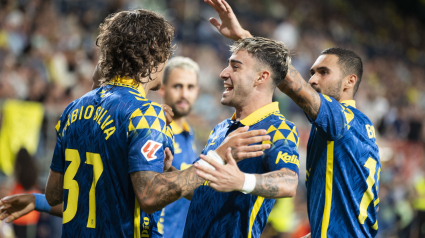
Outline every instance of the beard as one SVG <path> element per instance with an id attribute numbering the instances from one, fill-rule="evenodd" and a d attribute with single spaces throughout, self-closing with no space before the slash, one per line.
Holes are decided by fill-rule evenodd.
<path id="1" fill-rule="evenodd" d="M 333 98 L 337 100 L 338 101 L 340 100 L 341 92 L 341 88 L 342 82 L 343 80 L 341 79 L 340 81 L 333 85 L 330 86 L 332 87 L 322 89 L 314 85 L 312 85 L 312 87 L 316 92 L 324 94 Z"/>
<path id="2" fill-rule="evenodd" d="M 191 104 L 187 110 L 183 110 L 177 109 L 176 104 L 172 104 L 174 105 L 171 105 L 172 110 L 174 114 L 174 118 L 179 118 L 187 116 L 189 113 L 190 115 L 190 113 L 192 109 L 192 108 Z"/>

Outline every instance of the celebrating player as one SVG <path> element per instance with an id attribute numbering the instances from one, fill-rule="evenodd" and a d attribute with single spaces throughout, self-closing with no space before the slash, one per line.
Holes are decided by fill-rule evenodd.
<path id="1" fill-rule="evenodd" d="M 3 201 L 2 218 L 8 217 L 9 222 L 22 213 L 22 208 L 26 211 L 34 205 L 46 211 L 50 211 L 50 206 L 57 206 L 63 203 L 63 224 L 62 237 L 161 237 L 156 226 L 160 210 L 168 204 L 186 195 L 190 196 L 195 188 L 204 183 L 204 180 L 196 176 L 194 168 L 162 174 L 163 170 L 176 170 L 168 164 L 172 161 L 168 158 L 164 167 L 164 157 L 171 158 L 173 149 L 173 136 L 170 128 L 166 126 L 166 116 L 161 106 L 145 98 L 145 91 L 159 89 L 161 85 L 162 69 L 171 54 L 171 40 L 174 32 L 172 26 L 161 17 L 152 12 L 144 10 L 118 12 L 108 17 L 100 27 L 100 34 L 95 42 L 100 48 L 101 87 L 88 93 L 67 106 L 56 127 L 57 135 L 57 142 L 46 187 L 45 201 L 38 195 L 26 205 L 21 204 L 26 199 L 9 200 L 8 206 Z M 216 151 L 218 156 L 224 156 L 225 148 L 238 146 L 237 152 L 240 159 L 261 155 L 269 145 L 246 146 L 266 140 L 268 136 L 252 136 L 265 134 L 265 131 L 259 130 L 240 133 L 243 129 L 230 136 Z"/>
<path id="2" fill-rule="evenodd" d="M 289 52 L 281 42 L 259 37 L 244 39 L 235 43 L 231 48 L 232 54 L 229 60 L 229 65 L 221 73 L 225 89 L 220 102 L 224 105 L 234 107 L 236 112 L 233 117 L 225 120 L 214 128 L 202 154 L 215 155 L 210 153 L 218 147 L 229 133 L 241 127 L 248 126 L 252 129 L 262 129 L 266 130 L 271 139 L 263 143 L 270 144 L 272 148 L 264 150 L 264 155 L 257 157 L 243 160 L 237 164 L 232 159 L 225 168 L 229 168 L 227 179 L 238 177 L 239 181 L 232 184 L 232 189 L 222 190 L 227 193 L 215 192 L 214 180 L 204 174 L 200 174 L 209 181 L 194 191 L 187 218 L 183 237 L 259 237 L 265 226 L 269 214 L 277 198 L 294 196 L 298 182 L 299 163 L 298 156 L 298 133 L 294 124 L 288 121 L 280 114 L 277 102 L 272 102 L 272 96 L 276 87 L 285 78 L 290 60 Z M 229 149 L 228 153 L 233 153 L 233 149 Z M 203 155 L 200 159 L 207 159 Z M 257 180 L 258 186 L 254 187 Z M 200 167 L 195 163 L 195 167 Z"/>
<path id="3" fill-rule="evenodd" d="M 174 57 L 169 60 L 164 69 L 162 84 L 163 84 L 159 92 L 163 98 L 163 102 L 167 105 L 171 107 L 174 114 L 173 121 L 170 125 L 174 134 L 175 144 L 174 157 L 172 163 L 173 167 L 183 170 L 191 166 L 197 157 L 194 147 L 194 133 L 186 121 L 186 117 L 190 112 L 193 104 L 198 94 L 199 90 L 198 84 L 199 68 L 198 64 L 189 58 L 183 57 Z M 158 227 L 162 228 L 164 237 L 171 238 L 182 238 L 187 214 L 190 203 L 187 199 L 182 198 L 168 205 L 163 209 Z"/>
<path id="4" fill-rule="evenodd" d="M 378 194 L 381 167 L 373 124 L 363 113 L 356 109 L 353 98 L 360 84 L 363 69 L 361 59 L 353 51 L 337 48 L 331 48 L 323 51 L 311 68 L 311 77 L 308 84 L 294 67 L 290 66 L 289 72 L 278 88 L 289 97 L 303 109 L 312 125 L 307 150 L 307 205 L 311 228 L 311 237 L 375 237 L 378 229 L 377 214 L 379 201 Z M 218 29 L 223 36 L 234 40 L 249 39 L 252 35 L 240 26 L 231 8 L 225 0 L 204 0 L 217 11 L 222 21 L 211 18 L 210 22 Z M 206 175 L 201 176 L 214 182 L 214 186 L 220 191 L 227 191 L 230 187 L 225 185 L 232 182 L 227 179 L 220 178 L 226 172 L 225 166 L 216 165 L 217 171 L 212 172 L 204 168 L 204 172 L 214 174 L 214 178 Z"/>

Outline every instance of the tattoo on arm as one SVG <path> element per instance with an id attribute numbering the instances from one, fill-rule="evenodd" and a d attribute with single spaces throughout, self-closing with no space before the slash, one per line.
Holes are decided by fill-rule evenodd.
<path id="1" fill-rule="evenodd" d="M 46 193 L 45 195 L 48 202 L 50 206 L 54 206 L 59 204 L 62 203 L 63 199 L 63 174 L 55 171 L 51 171 L 49 177 L 46 187 Z"/>
<path id="2" fill-rule="evenodd" d="M 305 81 L 297 70 L 290 64 L 287 76 L 283 81 L 278 87 L 281 91 L 288 95 L 310 118 L 314 120 L 316 119 L 320 109 L 320 97 L 318 93 Z"/>
<path id="3" fill-rule="evenodd" d="M 160 174 L 152 171 L 142 171 L 133 173 L 130 175 L 133 183 L 133 187 L 138 197 L 140 202 L 148 204 L 155 211 L 161 209 L 170 203 L 184 196 L 192 194 L 194 190 L 206 181 L 196 175 L 194 166 L 185 170 Z"/>
<path id="4" fill-rule="evenodd" d="M 298 175 L 293 171 L 289 169 L 285 168 L 278 171 L 273 172 L 265 174 L 256 174 L 256 185 L 254 189 L 251 194 L 260 196 L 268 198 L 272 198 L 291 197 L 295 195 L 295 191 L 297 187 L 298 183 Z"/>

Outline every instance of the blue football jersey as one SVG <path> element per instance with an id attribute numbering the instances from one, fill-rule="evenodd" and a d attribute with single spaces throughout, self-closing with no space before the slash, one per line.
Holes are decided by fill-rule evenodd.
<path id="1" fill-rule="evenodd" d="M 163 209 L 158 227 L 161 232 L 162 229 L 164 237 L 169 238 L 181 238 L 183 235 L 186 219 L 190 203 L 190 201 L 184 198 L 182 198 L 168 205 Z M 197 157 L 194 146 L 194 136 L 193 132 L 187 123 L 184 123 L 183 128 L 179 127 L 176 123 L 172 122 L 170 125 L 174 134 L 175 144 L 174 156 L 172 164 L 176 169 L 183 170 L 190 167 Z"/>
<path id="2" fill-rule="evenodd" d="M 320 94 L 321 100 L 320 110 L 316 120 L 312 121 L 312 126 L 307 149 L 307 176 L 306 180 L 308 213 L 311 226 L 311 233 L 313 238 L 320 237 L 374 237 L 377 233 L 378 228 L 377 217 L 379 178 L 381 167 L 375 136 L 375 129 L 370 120 L 361 112 L 355 108 L 355 101 L 351 100 L 340 103 L 333 98 Z"/>
<path id="3" fill-rule="evenodd" d="M 62 237 L 162 237 L 157 228 L 160 211 L 150 214 L 146 214 L 141 210 L 136 198 L 129 174 L 138 171 L 154 171 L 162 174 L 164 163 L 164 150 L 167 146 L 174 152 L 172 129 L 166 126 L 165 114 L 159 104 L 146 100 L 143 88 L 133 84 L 133 80 L 125 79 L 117 79 L 108 85 L 92 91 L 68 105 L 61 117 L 56 127 L 57 133 L 57 142 L 50 169 L 64 173 L 63 216 L 63 226 Z"/>
<path id="4" fill-rule="evenodd" d="M 268 216 L 276 200 L 235 191 L 227 193 L 216 192 L 206 184 L 197 188 L 194 192 L 187 217 L 184 234 L 186 238 L 199 237 L 259 237 L 266 225 Z M 235 121 L 234 117 L 226 120 L 216 126 L 209 137 L 208 142 L 202 154 L 206 154 L 210 150 L 215 150 L 222 142 L 228 134 L 242 126 L 250 126 L 249 130 L 265 129 L 272 140 L 262 143 L 267 143 L 271 144 L 271 148 L 265 150 L 263 156 L 246 159 L 237 163 L 241 171 L 248 173 L 264 174 L 273 171 L 277 171 L 283 168 L 288 168 L 294 171 L 298 174 L 299 170 L 298 145 L 298 132 L 293 123 L 288 121 L 280 114 L 277 101 L 261 108 L 240 121 Z"/>

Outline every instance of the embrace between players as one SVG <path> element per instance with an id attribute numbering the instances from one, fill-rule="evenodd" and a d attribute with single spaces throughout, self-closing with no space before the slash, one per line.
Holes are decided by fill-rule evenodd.
<path id="1" fill-rule="evenodd" d="M 299 160 L 298 150 L 299 138 L 295 125 L 280 114 L 277 103 L 271 100 L 276 86 L 303 109 L 312 126 L 308 143 L 306 169 L 307 205 L 312 237 L 375 237 L 378 229 L 377 214 L 379 201 L 378 192 L 381 168 L 373 125 L 365 115 L 356 109 L 353 98 L 359 86 L 362 75 L 362 61 L 353 51 L 337 48 L 324 49 L 311 68 L 311 78 L 307 83 L 292 65 L 288 50 L 282 42 L 260 37 L 254 37 L 241 27 L 230 7 L 224 0 L 204 0 L 218 12 L 222 22 L 212 18 L 211 22 L 223 36 L 234 40 L 228 65 L 220 75 L 225 87 L 220 103 L 236 108 L 233 117 L 225 120 L 214 128 L 203 151 L 192 167 L 175 169 L 173 157 L 194 150 L 179 144 L 190 144 L 190 138 L 174 144 L 176 134 L 191 131 L 181 118 L 190 110 L 191 102 L 170 100 L 175 116 L 169 109 L 147 99 L 145 91 L 160 89 L 164 71 L 164 83 L 161 93 L 166 102 L 170 75 L 166 64 L 171 55 L 173 27 L 157 14 L 145 10 L 125 11 L 109 16 L 101 26 L 96 43 L 100 48 L 100 59 L 94 78 L 100 78 L 99 87 L 73 102 L 66 108 L 57 125 L 57 142 L 46 187 L 46 195 L 16 195 L 2 199 L 1 219 L 13 220 L 35 209 L 63 217 L 62 237 L 161 237 L 162 220 L 161 211 L 169 204 L 184 197 L 192 202 L 180 205 L 188 207 L 187 217 L 173 217 L 183 221 L 184 226 L 164 233 L 166 237 L 260 237 L 276 198 L 293 197 L 298 184 Z M 194 84 L 197 88 L 197 77 Z"/>

